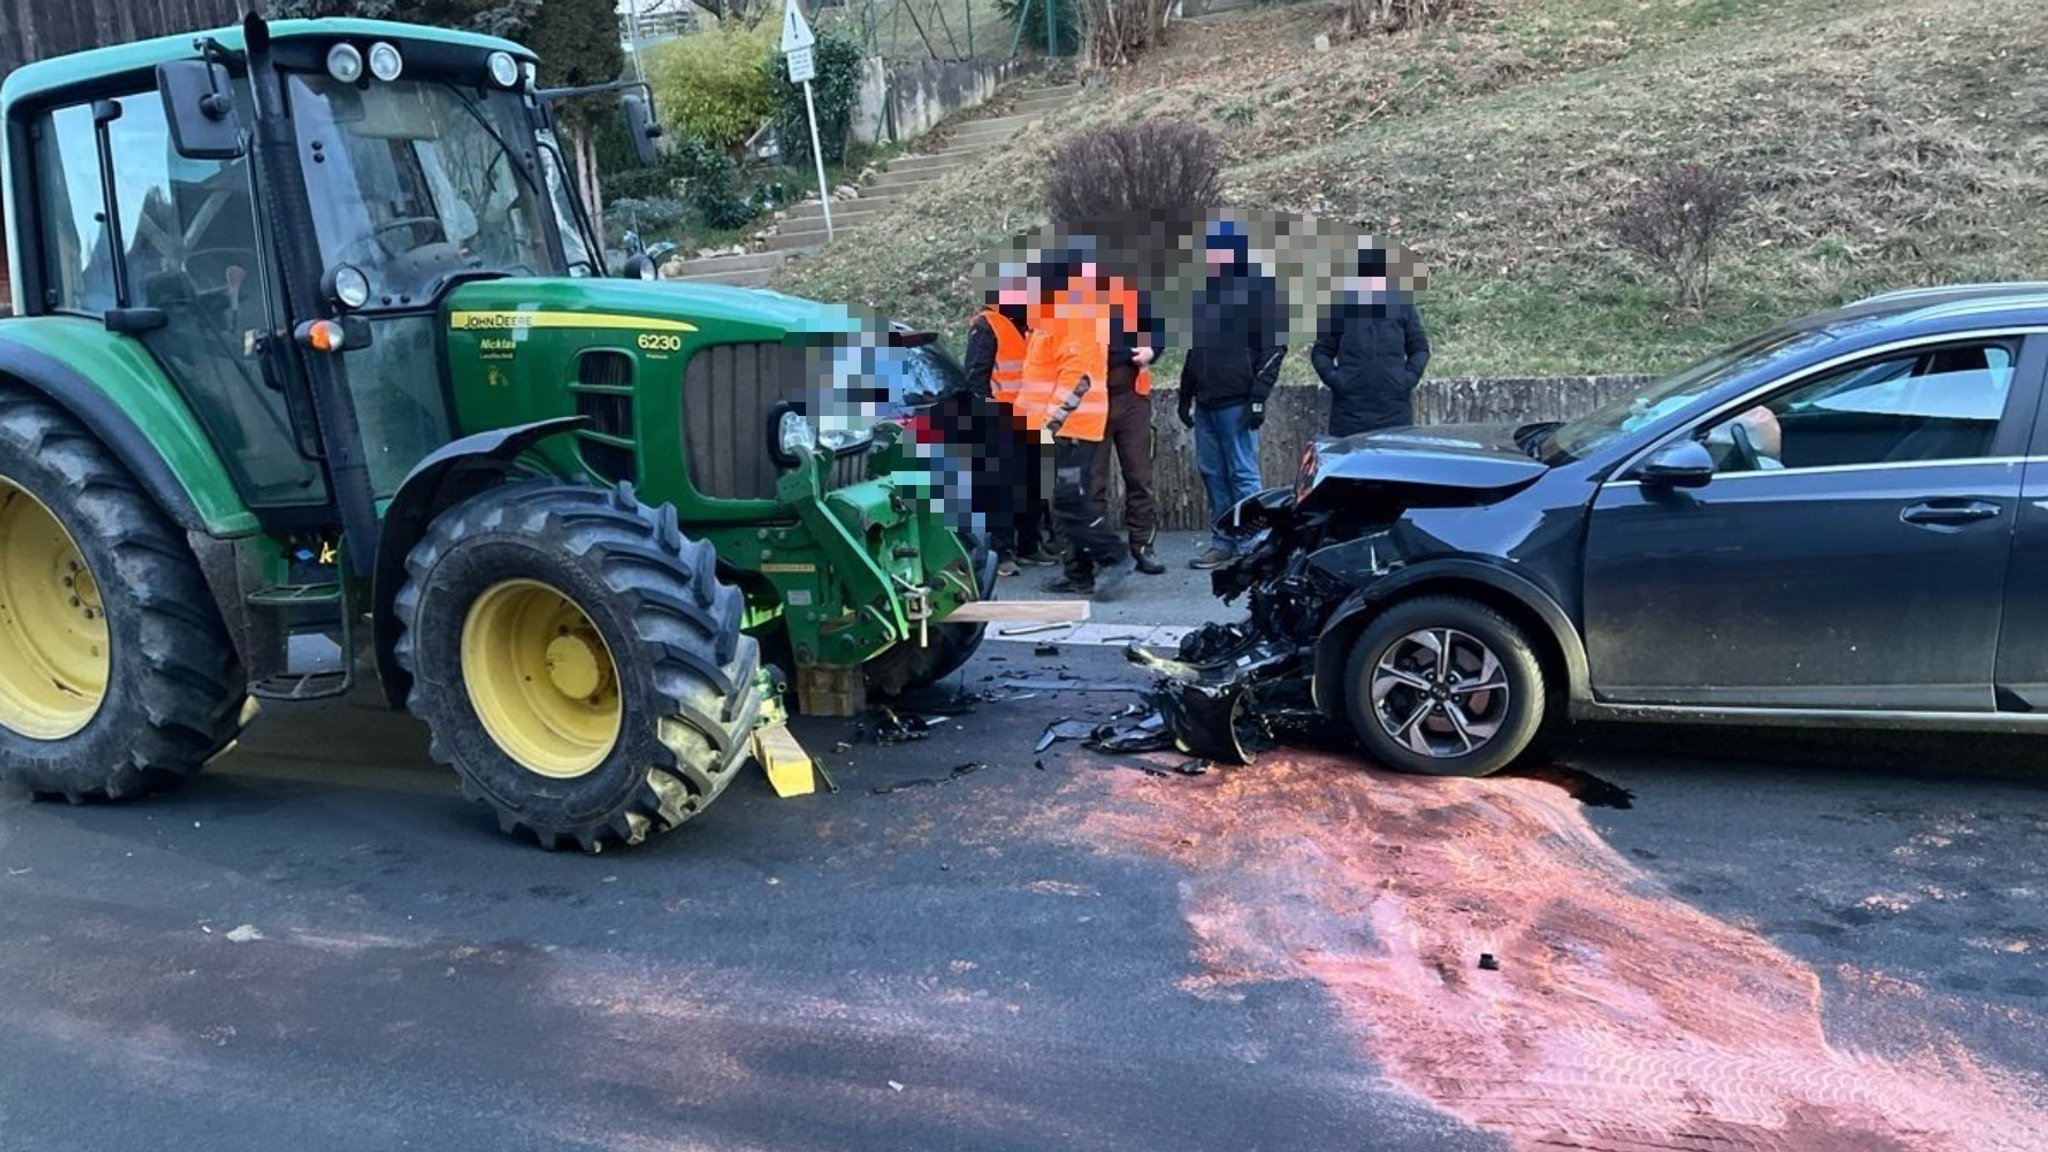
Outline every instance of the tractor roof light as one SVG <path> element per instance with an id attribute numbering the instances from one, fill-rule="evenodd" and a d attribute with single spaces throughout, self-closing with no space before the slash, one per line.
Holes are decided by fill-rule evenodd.
<path id="1" fill-rule="evenodd" d="M 403 59 L 398 49 L 388 42 L 379 41 L 372 44 L 368 53 L 368 63 L 371 74 L 377 79 L 384 82 L 391 82 L 398 79 L 403 69 Z"/>
<path id="2" fill-rule="evenodd" d="M 352 44 L 340 43 L 330 48 L 326 58 L 327 71 L 334 80 L 343 84 L 353 84 L 360 80 L 364 72 L 364 62 L 361 52 Z"/>
<path id="3" fill-rule="evenodd" d="M 520 69 L 518 63 L 508 52 L 496 51 L 489 55 L 487 63 L 491 80 L 500 87 L 513 88 L 520 80 Z"/>
<path id="4" fill-rule="evenodd" d="M 329 270 L 323 279 L 323 294 L 335 305 L 346 310 L 355 310 L 363 307 L 368 303 L 371 293 L 371 288 L 368 278 L 362 270 L 352 265 L 340 264 Z"/>

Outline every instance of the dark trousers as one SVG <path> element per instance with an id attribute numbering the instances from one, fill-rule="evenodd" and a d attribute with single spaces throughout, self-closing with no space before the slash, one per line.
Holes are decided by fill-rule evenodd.
<path id="1" fill-rule="evenodd" d="M 1124 488 L 1124 528 L 1133 552 L 1150 546 L 1156 536 L 1157 520 L 1152 442 L 1152 397 L 1135 392 L 1135 373 L 1127 368 L 1111 368 L 1108 379 L 1109 414 L 1103 452 L 1098 453 L 1093 479 L 1095 501 L 1107 508 L 1112 453 L 1121 472 Z"/>
<path id="2" fill-rule="evenodd" d="M 1054 483 L 1053 512 L 1066 541 L 1065 567 L 1068 575 L 1080 578 L 1091 576 L 1098 568 L 1119 563 L 1125 554 L 1123 544 L 1108 527 L 1105 505 L 1094 489 L 1093 474 L 1104 443 L 1060 438 L 1054 445 Z"/>
<path id="3" fill-rule="evenodd" d="M 995 501 L 1001 510 L 990 518 L 992 543 L 999 554 L 1030 555 L 1043 551 L 1046 544 L 1044 469 L 1046 451 L 1037 433 L 1012 420 L 1004 420 L 999 434 L 1009 437 L 998 453 L 1010 466 L 1001 468 L 1001 489 Z"/>

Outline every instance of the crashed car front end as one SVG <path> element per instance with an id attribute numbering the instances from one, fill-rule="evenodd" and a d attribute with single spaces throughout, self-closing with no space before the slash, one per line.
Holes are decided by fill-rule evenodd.
<path id="1" fill-rule="evenodd" d="M 1511 451 L 1512 437 L 1506 433 L 1413 429 L 1393 433 L 1311 443 L 1293 485 L 1260 492 L 1221 516 L 1215 530 L 1234 543 L 1238 558 L 1212 572 L 1212 591 L 1226 603 L 1245 603 L 1243 620 L 1198 628 L 1171 653 L 1133 647 L 1128 657 L 1162 676 L 1151 698 L 1174 732 L 1178 747 L 1192 755 L 1228 763 L 1250 763 L 1261 750 L 1287 742 L 1348 743 L 1342 682 L 1351 640 L 1375 606 L 1376 593 L 1419 562 L 1491 549 L 1505 532 L 1539 540 L 1552 528 L 1538 517 L 1523 525 L 1495 516 L 1497 504 L 1532 483 L 1547 470 L 1543 463 Z"/>

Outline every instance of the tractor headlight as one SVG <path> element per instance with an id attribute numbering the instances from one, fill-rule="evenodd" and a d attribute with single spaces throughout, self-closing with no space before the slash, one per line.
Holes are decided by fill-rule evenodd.
<path id="1" fill-rule="evenodd" d="M 491 80 L 500 87 L 510 88 L 517 84 L 520 78 L 520 70 L 517 62 L 508 52 L 497 51 L 490 54 L 487 62 Z"/>
<path id="2" fill-rule="evenodd" d="M 776 426 L 776 448 L 778 456 L 791 464 L 816 451 L 818 443 L 817 433 L 803 412 L 785 409 L 779 416 Z"/>
<path id="3" fill-rule="evenodd" d="M 361 52 L 351 44 L 335 44 L 329 51 L 326 58 L 327 71 L 334 80 L 343 84 L 353 84 L 360 80 L 364 72 L 364 62 Z"/>
<path id="4" fill-rule="evenodd" d="M 336 265 L 326 275 L 323 286 L 325 295 L 335 304 L 346 310 L 359 309 L 367 304 L 371 294 L 371 287 L 366 275 L 362 270 L 352 265 Z"/>
<path id="5" fill-rule="evenodd" d="M 401 74 L 403 67 L 403 59 L 398 49 L 390 43 L 381 41 L 372 44 L 368 54 L 368 65 L 371 73 L 376 79 L 386 82 L 395 81 Z"/>

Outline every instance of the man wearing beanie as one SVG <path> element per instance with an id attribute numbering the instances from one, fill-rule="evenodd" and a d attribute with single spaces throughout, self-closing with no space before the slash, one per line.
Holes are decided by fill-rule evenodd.
<path id="1" fill-rule="evenodd" d="M 1262 485 L 1258 456 L 1259 430 L 1286 351 L 1279 295 L 1274 280 L 1251 265 L 1248 238 L 1230 221 L 1212 224 L 1205 237 L 1207 276 L 1193 303 L 1190 347 L 1180 375 L 1178 415 L 1184 426 L 1194 429 L 1198 466 L 1202 475 L 1212 525 L 1241 500 L 1257 494 Z M 1232 542 L 1213 533 L 1210 546 L 1190 563 L 1196 569 L 1217 568 L 1234 558 Z"/>
<path id="2" fill-rule="evenodd" d="M 1325 310 L 1311 356 L 1316 373 L 1332 393 L 1329 432 L 1338 437 L 1414 423 L 1412 395 L 1431 356 L 1424 326 L 1408 292 L 1390 282 L 1385 251 L 1369 245 L 1359 252 L 1354 283 Z"/>

